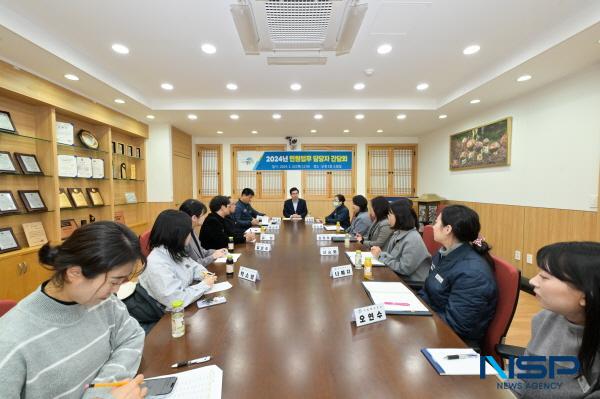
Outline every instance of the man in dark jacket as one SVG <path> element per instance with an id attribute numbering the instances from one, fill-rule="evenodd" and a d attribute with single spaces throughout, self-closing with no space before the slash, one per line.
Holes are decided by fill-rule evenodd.
<path id="1" fill-rule="evenodd" d="M 284 217 L 289 218 L 296 219 L 305 218 L 308 213 L 306 202 L 304 199 L 299 198 L 299 191 L 296 187 L 292 187 L 289 192 L 291 197 L 284 202 L 283 213 Z"/>
<path id="2" fill-rule="evenodd" d="M 260 225 L 258 219 L 257 221 L 257 216 L 264 216 L 264 214 L 257 211 L 252 207 L 250 203 L 254 195 L 254 191 L 249 188 L 244 188 L 241 193 L 239 201 L 237 202 L 233 216 L 236 222 L 240 227 L 247 228 Z"/>
<path id="3" fill-rule="evenodd" d="M 213 249 L 228 248 L 229 237 L 233 237 L 235 243 L 244 243 L 248 240 L 251 241 L 255 239 L 253 233 L 235 232 L 235 225 L 225 218 L 231 213 L 229 197 L 224 196 L 217 196 L 210 200 L 209 207 L 211 212 L 206 218 L 201 228 L 200 235 L 200 240 L 204 248 L 209 249 Z"/>

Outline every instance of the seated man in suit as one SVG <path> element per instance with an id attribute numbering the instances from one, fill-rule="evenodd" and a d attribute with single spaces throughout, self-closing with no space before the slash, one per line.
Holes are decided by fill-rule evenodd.
<path id="1" fill-rule="evenodd" d="M 230 199 L 225 196 L 217 196 L 210 200 L 209 207 L 211 212 L 206 218 L 200 230 L 200 239 L 205 249 L 217 249 L 228 247 L 229 237 L 233 237 L 235 243 L 244 243 L 255 239 L 254 234 L 250 232 L 245 234 L 241 232 L 236 232 L 233 224 L 225 218 L 231 213 Z"/>
<path id="2" fill-rule="evenodd" d="M 233 216 L 237 224 L 242 228 L 249 228 L 253 226 L 257 226 L 260 224 L 256 216 L 263 216 L 266 214 L 256 211 L 250 204 L 255 192 L 250 188 L 244 188 L 241 193 L 240 198 L 236 205 L 234 214 Z"/>
<path id="3" fill-rule="evenodd" d="M 283 215 L 287 218 L 298 219 L 306 217 L 308 213 L 306 202 L 304 199 L 299 198 L 299 191 L 296 187 L 292 187 L 289 192 L 291 197 L 284 202 Z"/>

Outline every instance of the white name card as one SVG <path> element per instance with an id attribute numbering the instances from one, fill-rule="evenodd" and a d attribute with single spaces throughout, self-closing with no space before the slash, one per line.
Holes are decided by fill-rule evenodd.
<path id="1" fill-rule="evenodd" d="M 271 220 L 272 223 L 276 223 L 278 224 L 282 222 L 282 218 L 280 217 L 272 217 Z"/>
<path id="2" fill-rule="evenodd" d="M 325 226 L 321 223 L 313 223 L 312 226 L 313 229 L 321 229 L 321 231 L 324 227 Z"/>
<path id="3" fill-rule="evenodd" d="M 324 256 L 333 255 L 338 255 L 339 253 L 338 247 L 320 247 L 320 255 Z"/>
<path id="4" fill-rule="evenodd" d="M 342 277 L 352 276 L 353 274 L 353 270 L 351 265 L 344 265 L 340 266 L 335 266 L 331 268 L 330 273 L 330 277 L 334 278 L 334 279 Z"/>
<path id="5" fill-rule="evenodd" d="M 310 224 L 314 223 L 315 219 L 314 217 L 310 216 L 306 216 L 304 220 L 305 220 L 305 223 Z"/>
<path id="6" fill-rule="evenodd" d="M 278 230 L 276 231 L 280 230 L 280 225 L 278 224 L 270 224 L 267 226 L 267 230 Z"/>
<path id="7" fill-rule="evenodd" d="M 262 233 L 260 236 L 260 240 L 263 241 L 274 241 L 275 239 L 275 235 L 273 234 Z"/>
<path id="8" fill-rule="evenodd" d="M 317 234 L 316 239 L 318 241 L 331 241 L 332 239 L 332 235 L 330 234 Z"/>
<path id="9" fill-rule="evenodd" d="M 256 270 L 242 266 L 239 268 L 239 272 L 238 277 L 244 279 L 254 282 L 256 282 L 256 280 L 260 280 L 260 275 L 258 271 Z"/>
<path id="10" fill-rule="evenodd" d="M 258 251 L 270 252 L 271 250 L 271 244 L 267 243 L 256 243 L 255 246 L 255 250 Z"/>
<path id="11" fill-rule="evenodd" d="M 354 309 L 354 317 L 357 327 L 385 320 L 386 319 L 385 306 L 384 304 L 377 304 L 368 306 Z"/>

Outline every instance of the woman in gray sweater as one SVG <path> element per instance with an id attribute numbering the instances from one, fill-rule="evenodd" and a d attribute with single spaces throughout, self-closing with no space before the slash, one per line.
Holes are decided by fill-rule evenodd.
<path id="1" fill-rule="evenodd" d="M 387 242 L 383 250 L 378 246 L 371 247 L 371 254 L 403 277 L 407 282 L 414 283 L 423 283 L 428 275 L 431 264 L 431 257 L 420 235 L 415 228 L 415 221 L 409 205 L 404 201 L 399 200 L 390 204 L 390 211 L 388 215 L 388 221 L 394 232 Z"/>
<path id="2" fill-rule="evenodd" d="M 524 355 L 535 356 L 544 356 L 547 370 L 554 369 L 555 374 L 552 378 L 547 374 L 544 378 L 511 380 L 509 386 L 519 398 L 578 398 L 595 399 L 600 398 L 600 242 L 565 242 L 548 245 L 540 249 L 537 254 L 538 274 L 530 280 L 539 302 L 544 309 L 532 319 L 532 336 Z M 558 362 L 550 366 L 547 357 L 552 355 L 557 356 L 572 356 L 578 359 L 580 367 L 575 374 L 567 374 L 565 369 L 573 367 L 573 362 Z M 540 389 L 539 386 L 549 386 L 554 389 Z"/>
<path id="3" fill-rule="evenodd" d="M 130 229 L 119 223 L 100 221 L 80 227 L 61 246 L 44 245 L 39 252 L 39 261 L 55 272 L 52 278 L 20 302 L 0 319 L 0 397 L 5 398 L 38 399 L 45 398 L 79 399 L 84 398 L 138 399 L 146 395 L 147 389 L 141 387 L 143 376 L 139 375 L 124 386 L 117 388 L 84 388 L 91 383 L 122 381 L 134 377 L 140 363 L 145 335 L 138 322 L 129 315 L 125 306 L 115 295 L 121 284 L 131 277 L 141 256 L 138 238 Z"/>
<path id="4" fill-rule="evenodd" d="M 374 220 L 364 237 L 360 234 L 356 235 L 357 240 L 369 248 L 375 246 L 384 247 L 392 233 L 388 219 L 389 209 L 389 202 L 384 196 L 376 196 L 371 201 L 371 209 L 369 212 L 371 219 Z"/>
<path id="5" fill-rule="evenodd" d="M 372 223 L 371 219 L 367 210 L 368 206 L 368 201 L 363 195 L 357 195 L 352 198 L 352 203 L 353 217 L 350 225 L 347 231 L 348 233 L 356 235 L 356 234 L 365 235 Z"/>

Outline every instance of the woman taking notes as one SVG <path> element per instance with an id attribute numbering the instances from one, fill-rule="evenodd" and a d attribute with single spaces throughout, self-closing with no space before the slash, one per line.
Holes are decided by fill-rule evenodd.
<path id="1" fill-rule="evenodd" d="M 560 368 L 573 367 L 573 363 L 557 364 L 554 378 L 547 377 L 521 381 L 514 390 L 518 397 L 527 398 L 600 398 L 600 242 L 567 242 L 548 245 L 540 249 L 537 254 L 538 274 L 530 280 L 539 302 L 544 309 L 532 319 L 532 337 L 524 354 L 531 356 L 574 356 L 579 360 L 580 370 L 574 375 L 560 374 Z M 538 384 L 553 383 L 561 387 L 553 390 L 539 390 L 527 386 L 533 383 Z M 547 371 L 551 367 L 546 360 Z"/>
<path id="2" fill-rule="evenodd" d="M 362 235 L 366 234 L 368 230 L 372 223 L 371 219 L 368 212 L 368 201 L 363 195 L 357 195 L 352 198 L 353 219 L 350 226 L 347 230 L 348 233 L 353 234 L 358 234 Z"/>
<path id="3" fill-rule="evenodd" d="M 389 224 L 394 230 L 383 251 L 379 246 L 372 246 L 371 251 L 372 255 L 378 259 L 404 278 L 409 283 L 422 283 L 427 277 L 431 263 L 431 257 L 421 237 L 415 227 L 415 222 L 409 206 L 405 201 L 395 201 L 390 206 L 388 217 Z"/>
<path id="4" fill-rule="evenodd" d="M 215 250 L 213 249 L 204 249 L 201 244 L 199 237 L 201 227 L 208 214 L 206 206 L 198 200 L 194 199 L 188 199 L 181 204 L 179 210 L 190 216 L 192 223 L 191 239 L 186 246 L 186 252 L 189 257 L 203 266 L 206 267 L 217 259 L 224 256 L 228 252 L 224 249 Z"/>
<path id="5" fill-rule="evenodd" d="M 430 271 L 423 288 L 419 293 L 424 300 L 461 338 L 471 345 L 478 345 L 485 335 L 487 328 L 495 313 L 497 298 L 497 288 L 493 270 L 494 264 L 489 252 L 490 248 L 483 238 L 479 238 L 480 226 L 478 214 L 468 207 L 460 205 L 452 205 L 443 209 L 433 227 L 434 239 L 443 246 L 433 258 Z"/>
<path id="6" fill-rule="evenodd" d="M 388 219 L 390 205 L 387 199 L 379 195 L 371 200 L 371 206 L 370 217 L 373 222 L 364 236 L 360 234 L 356 235 L 357 240 L 370 248 L 374 246 L 384 247 L 392 233 Z"/>
<path id="7" fill-rule="evenodd" d="M 55 274 L 0 319 L 0 397 L 5 398 L 37 399 L 42 398 L 143 398 L 147 390 L 140 386 L 144 376 L 139 376 L 122 387 L 85 389 L 86 384 L 121 381 L 132 378 L 139 367 L 145 335 L 137 321 L 130 317 L 124 305 L 115 295 L 120 285 L 132 276 L 136 263 L 141 259 L 138 237 L 124 225 L 105 220 L 80 227 L 61 246 L 44 245 L 39 252 L 39 260 Z"/>

